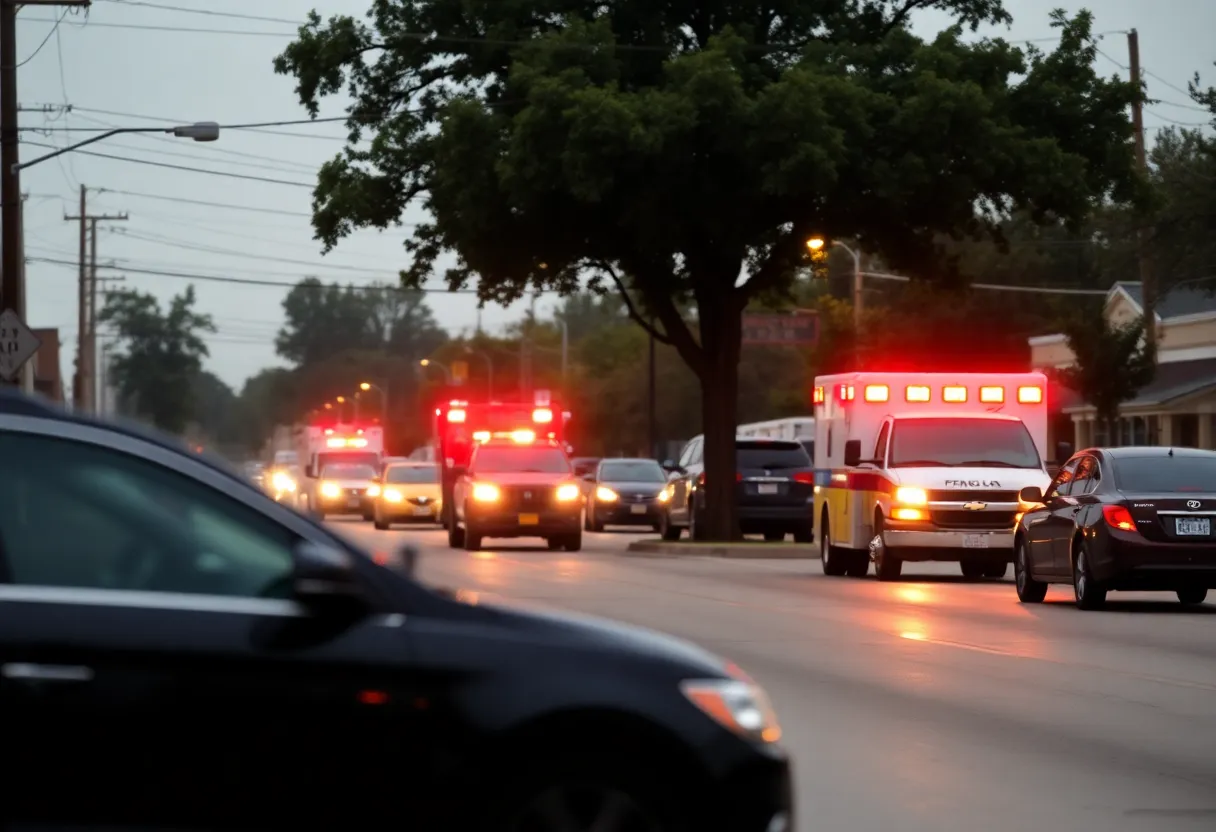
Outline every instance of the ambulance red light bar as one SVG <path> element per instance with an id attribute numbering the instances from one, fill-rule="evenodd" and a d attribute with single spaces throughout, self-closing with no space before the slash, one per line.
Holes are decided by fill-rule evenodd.
<path id="1" fill-rule="evenodd" d="M 361 437 L 338 437 L 332 436 L 327 439 L 326 444 L 328 448 L 364 448 L 368 446 L 368 439 Z"/>
<path id="2" fill-rule="evenodd" d="M 553 413 L 551 409 L 547 408 L 538 408 L 532 411 L 532 418 L 534 422 L 544 424 L 549 423 L 553 421 Z"/>
<path id="3" fill-rule="evenodd" d="M 968 398 L 968 389 L 964 386 L 947 386 L 942 389 L 943 401 L 949 403 L 965 403 Z"/>
<path id="4" fill-rule="evenodd" d="M 889 386 L 884 384 L 867 385 L 864 390 L 864 398 L 866 402 L 885 402 L 889 401 L 890 391 Z"/>
<path id="5" fill-rule="evenodd" d="M 1018 402 L 1021 404 L 1039 404 L 1043 402 L 1043 388 L 1039 386 L 1023 386 L 1018 388 Z"/>
<path id="6" fill-rule="evenodd" d="M 1005 398 L 1005 390 L 1003 386 L 985 386 L 980 388 L 979 395 L 981 403 L 998 404 L 1003 403 Z"/>
<path id="7" fill-rule="evenodd" d="M 926 403 L 931 401 L 931 391 L 929 386 L 921 385 L 908 385 L 905 390 L 905 397 L 906 401 L 911 403 L 922 402 Z"/>

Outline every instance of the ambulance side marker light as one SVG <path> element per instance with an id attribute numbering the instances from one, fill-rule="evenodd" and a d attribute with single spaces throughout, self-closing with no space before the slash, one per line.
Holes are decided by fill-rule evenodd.
<path id="1" fill-rule="evenodd" d="M 1043 402 L 1043 391 L 1042 387 L 1036 386 L 1024 386 L 1018 388 L 1018 402 L 1021 404 L 1037 404 Z"/>
<path id="2" fill-rule="evenodd" d="M 949 403 L 965 403 L 967 400 L 967 388 L 963 386 L 948 386 L 943 388 L 942 392 L 943 396 L 943 401 Z"/>
<path id="3" fill-rule="evenodd" d="M 890 390 L 888 385 L 866 385 L 864 392 L 864 398 L 866 402 L 885 402 L 889 401 Z"/>

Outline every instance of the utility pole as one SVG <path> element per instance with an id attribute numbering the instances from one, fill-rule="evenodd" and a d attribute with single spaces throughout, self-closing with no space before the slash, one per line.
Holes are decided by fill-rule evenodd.
<path id="1" fill-rule="evenodd" d="M 1142 221 L 1139 225 L 1137 237 L 1142 308 L 1144 315 L 1144 331 L 1146 347 L 1152 360 L 1156 362 L 1157 334 L 1155 306 L 1157 298 L 1156 284 L 1152 269 L 1149 247 L 1150 239 L 1146 223 Z M 1135 86 L 1136 96 L 1132 104 L 1132 114 L 1136 159 L 1137 164 L 1147 175 L 1148 169 L 1146 154 L 1143 115 L 1142 77 L 1140 62 L 1138 32 L 1134 29 L 1128 32 L 1129 68 L 1132 82 Z"/>
<path id="2" fill-rule="evenodd" d="M 652 332 L 649 336 L 648 363 L 648 431 L 649 453 L 652 456 L 658 457 L 657 418 L 657 391 L 656 368 L 656 340 Z M 653 331 L 654 320 L 653 317 L 650 324 Z"/>
<path id="3" fill-rule="evenodd" d="M 78 286 L 78 327 L 77 368 L 74 388 L 75 392 L 74 398 L 76 409 L 96 413 L 97 397 L 96 309 L 97 297 L 97 222 L 102 221 L 126 221 L 129 215 L 89 214 L 87 208 L 87 188 L 81 185 L 79 215 L 65 215 L 65 221 L 80 221 L 80 252 Z"/>
<path id="4" fill-rule="evenodd" d="M 24 259 L 22 240 L 22 206 L 19 169 L 18 79 L 17 14 L 20 6 L 64 6 L 87 7 L 91 0 L 0 0 L 0 310 L 11 308 L 24 320 L 25 312 Z"/>

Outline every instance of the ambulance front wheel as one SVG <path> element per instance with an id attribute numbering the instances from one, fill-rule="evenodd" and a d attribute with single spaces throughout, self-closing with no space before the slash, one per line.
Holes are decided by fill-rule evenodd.
<path id="1" fill-rule="evenodd" d="M 874 536 L 871 541 L 870 548 L 870 553 L 875 565 L 875 574 L 879 581 L 895 581 L 901 577 L 903 561 L 898 556 L 894 550 L 886 546 L 883 536 L 883 516 L 880 511 L 876 511 L 874 521 Z"/>

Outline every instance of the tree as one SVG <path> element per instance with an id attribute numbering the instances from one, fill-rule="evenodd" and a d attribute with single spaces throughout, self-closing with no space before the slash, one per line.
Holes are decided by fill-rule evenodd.
<path id="1" fill-rule="evenodd" d="M 620 291 L 637 323 L 674 348 L 700 380 L 709 509 L 703 528 L 716 540 L 734 536 L 734 446 L 742 313 L 752 299 L 789 284 L 805 262 L 805 240 L 812 234 L 853 239 L 906 273 L 950 277 L 938 235 L 978 235 L 1011 209 L 1080 224 L 1100 194 L 1130 200 L 1137 186 L 1127 107 L 1140 93 L 1133 84 L 1097 76 L 1089 13 L 1053 16 L 1061 41 L 1051 54 L 998 39 L 964 40 L 965 29 L 1010 20 L 999 0 L 791 0 L 785 3 L 657 0 L 651 4 L 529 0 L 470 4 L 461 0 L 378 0 L 364 23 L 341 15 L 324 22 L 315 12 L 275 63 L 278 72 L 295 76 L 300 101 L 315 115 L 322 97 L 348 91 L 350 144 L 321 169 L 314 197 L 314 228 L 327 250 L 355 228 L 397 225 L 409 204 L 420 198 L 432 218 L 414 228 L 405 282 L 418 287 L 447 251 L 459 258 L 444 274 L 451 287 L 475 281 L 481 301 L 511 301 L 538 287 L 573 293 L 587 275 Z M 911 33 L 910 14 L 933 6 L 958 24 L 926 42 Z M 690 299 L 696 316 L 679 314 Z"/>
<path id="2" fill-rule="evenodd" d="M 1152 381 L 1155 373 L 1155 363 L 1151 353 L 1142 342 L 1145 332 L 1143 318 L 1124 325 L 1114 324 L 1107 320 L 1100 307 L 1088 306 L 1065 321 L 1064 332 L 1075 357 L 1075 365 L 1057 371 L 1060 382 L 1077 393 L 1088 403 L 1095 407 L 1097 419 L 1109 428 L 1118 416 L 1119 405 L 1135 397 L 1139 390 Z"/>
<path id="3" fill-rule="evenodd" d="M 283 301 L 287 322 L 276 338 L 276 349 L 280 355 L 298 366 L 312 365 L 329 360 L 342 350 L 390 350 L 412 361 L 423 357 L 446 340 L 446 335 L 438 326 L 422 292 L 381 284 L 359 287 L 353 286 L 325 285 L 315 278 L 306 278 L 292 288 Z"/>
<path id="4" fill-rule="evenodd" d="M 171 300 L 167 311 L 163 311 L 155 296 L 135 290 L 120 290 L 109 294 L 99 317 L 100 322 L 113 326 L 120 346 L 110 358 L 110 375 L 122 405 L 134 415 L 147 419 L 159 428 L 179 435 L 184 431 L 195 413 L 195 387 L 202 360 L 209 352 L 201 334 L 216 332 L 211 316 L 194 312 L 195 290 L 191 286 Z"/>

